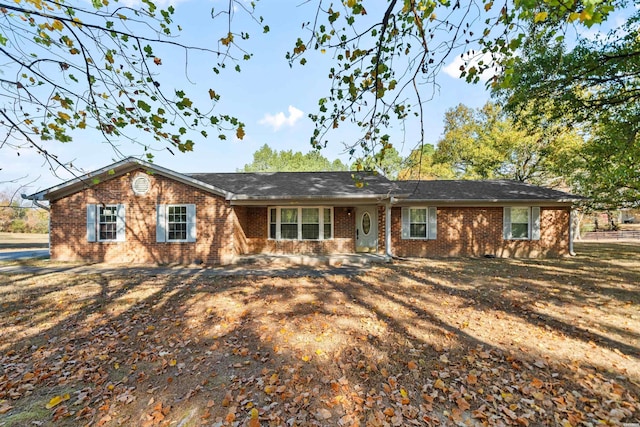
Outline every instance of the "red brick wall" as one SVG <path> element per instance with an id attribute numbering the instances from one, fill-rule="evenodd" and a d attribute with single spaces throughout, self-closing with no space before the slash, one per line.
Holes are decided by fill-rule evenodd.
<path id="1" fill-rule="evenodd" d="M 355 208 L 334 207 L 334 239 L 319 241 L 279 241 L 268 239 L 268 207 L 243 207 L 235 206 L 241 229 L 240 233 L 246 241 L 246 246 L 240 254 L 259 254 L 263 253 L 284 254 L 319 254 L 342 253 L 353 253 L 355 249 Z"/>
<path id="2" fill-rule="evenodd" d="M 450 207 L 438 208 L 437 217 L 437 240 L 410 240 L 401 238 L 401 208 L 395 206 L 392 210 L 392 251 L 394 255 L 404 257 L 482 256 L 491 255 L 498 257 L 519 257 L 564 256 L 569 254 L 569 221 L 570 211 L 568 207 L 542 207 L 540 212 L 541 232 L 540 240 L 503 240 L 503 207 Z"/>
<path id="3" fill-rule="evenodd" d="M 238 243 L 233 232 L 236 216 L 232 208 L 223 198 L 157 175 L 149 175 L 151 187 L 147 195 L 135 195 L 131 189 L 132 178 L 142 170 L 105 181 L 80 192 L 51 203 L 51 259 L 65 261 L 80 260 L 92 262 L 182 264 L 194 263 L 217 264 L 231 262 Z M 156 204 L 196 204 L 196 227 L 197 239 L 196 243 L 176 242 L 156 242 Z M 86 216 L 87 204 L 125 204 L 126 242 L 88 242 L 86 235 Z"/>
<path id="4" fill-rule="evenodd" d="M 149 175 L 151 187 L 147 195 L 135 195 L 131 189 L 131 181 L 141 170 L 103 182 L 77 193 L 51 203 L 51 254 L 53 260 L 128 263 L 186 264 L 195 262 L 207 264 L 225 264 L 233 261 L 235 255 L 265 253 L 284 254 L 288 253 L 321 254 L 355 252 L 355 207 L 334 207 L 334 239 L 322 241 L 277 241 L 268 239 L 268 207 L 256 207 L 232 206 L 223 198 L 158 175 Z M 438 207 L 438 236 L 436 240 L 401 240 L 401 208 L 393 207 L 391 220 L 392 254 L 399 256 L 429 257 L 438 256 L 478 256 L 491 255 L 503 257 L 565 256 L 569 250 L 569 208 L 541 207 L 541 237 L 539 241 L 505 241 L 502 237 L 502 207 Z M 156 243 L 156 204 L 196 204 L 197 242 Z M 86 205 L 91 204 L 126 204 L 126 242 L 86 242 Z M 379 253 L 384 253 L 385 237 L 384 206 L 378 207 Z"/>

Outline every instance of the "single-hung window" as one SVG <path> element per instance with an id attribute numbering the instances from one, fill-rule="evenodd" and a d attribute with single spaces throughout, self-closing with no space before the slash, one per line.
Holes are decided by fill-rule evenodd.
<path id="1" fill-rule="evenodd" d="M 402 209 L 402 239 L 436 239 L 437 235 L 437 207 L 406 207 Z"/>
<path id="2" fill-rule="evenodd" d="M 122 204 L 87 204 L 87 220 L 86 225 L 87 237 L 87 241 L 92 242 L 116 242 L 125 241 L 125 206 Z"/>
<path id="3" fill-rule="evenodd" d="M 105 206 L 98 206 L 99 213 L 98 215 L 99 219 L 98 226 L 98 240 L 100 241 L 117 240 L 117 205 L 107 205 Z"/>
<path id="4" fill-rule="evenodd" d="M 540 240 L 540 207 L 505 207 L 503 210 L 503 238 L 506 240 Z"/>
<path id="5" fill-rule="evenodd" d="M 410 224 L 409 237 L 414 238 L 426 238 L 428 225 L 427 220 L 427 209 L 421 208 L 410 208 L 409 213 L 410 211 Z"/>
<path id="6" fill-rule="evenodd" d="M 276 239 L 277 234 L 277 209 L 275 208 L 271 208 L 270 210 L 269 208 L 270 215 L 269 234 L 269 238 L 272 239 Z"/>
<path id="7" fill-rule="evenodd" d="M 511 208 L 511 235 L 513 239 L 529 239 L 529 208 Z"/>
<path id="8" fill-rule="evenodd" d="M 298 239 L 298 208 L 282 208 L 280 211 L 280 223 L 281 221 L 280 238 L 283 239 Z"/>
<path id="9" fill-rule="evenodd" d="M 302 240 L 318 240 L 320 237 L 320 223 L 319 208 L 302 208 Z"/>
<path id="10" fill-rule="evenodd" d="M 167 241 L 186 240 L 187 236 L 187 207 L 183 205 L 181 206 L 168 206 L 167 221 L 168 230 Z"/>
<path id="11" fill-rule="evenodd" d="M 196 242 L 196 208 L 195 204 L 181 204 L 179 205 L 157 205 L 156 242 Z"/>
<path id="12" fill-rule="evenodd" d="M 330 208 L 323 208 L 324 213 L 323 216 L 323 229 L 324 227 L 323 233 L 323 239 L 327 240 L 332 238 L 332 209 Z"/>

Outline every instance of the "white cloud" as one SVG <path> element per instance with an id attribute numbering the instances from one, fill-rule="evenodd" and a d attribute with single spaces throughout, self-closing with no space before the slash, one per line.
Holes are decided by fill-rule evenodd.
<path id="1" fill-rule="evenodd" d="M 468 68 L 475 66 L 482 60 L 484 65 L 492 63 L 491 55 L 487 53 L 476 53 L 468 52 L 462 55 L 458 55 L 450 64 L 443 68 L 443 71 L 448 75 L 456 79 L 460 78 L 461 72 L 461 66 Z M 485 82 L 491 79 L 497 74 L 497 70 L 492 67 L 482 72 L 480 76 L 481 81 Z"/>
<path id="2" fill-rule="evenodd" d="M 275 132 L 284 126 L 293 127 L 296 123 L 302 117 L 304 113 L 300 110 L 290 105 L 288 109 L 289 116 L 287 117 L 284 112 L 280 112 L 274 115 L 269 114 L 265 114 L 264 117 L 257 123 L 264 125 L 271 126 Z"/>

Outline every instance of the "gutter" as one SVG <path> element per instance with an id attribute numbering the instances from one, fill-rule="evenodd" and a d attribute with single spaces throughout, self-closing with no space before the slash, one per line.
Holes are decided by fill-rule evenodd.
<path id="1" fill-rule="evenodd" d="M 237 194 L 227 200 L 241 202 L 283 200 L 291 201 L 304 200 L 334 200 L 369 199 L 381 200 L 390 197 L 388 192 L 383 194 L 349 194 L 329 195 L 325 196 L 321 195 L 289 195 L 267 196 L 257 196 Z"/>
<path id="2" fill-rule="evenodd" d="M 462 205 L 477 206 L 481 204 L 522 204 L 537 205 L 560 204 L 565 204 L 578 202 L 578 199 L 405 199 L 400 201 L 405 205 L 410 205 L 413 203 L 427 203 L 447 205 Z"/>
<path id="3" fill-rule="evenodd" d="M 28 196 L 25 194 L 21 194 L 21 198 L 24 200 L 31 200 L 33 204 L 42 209 L 47 210 L 45 211 L 50 211 L 50 207 L 42 204 L 38 201 L 42 199 L 37 199 L 33 196 L 35 195 Z"/>

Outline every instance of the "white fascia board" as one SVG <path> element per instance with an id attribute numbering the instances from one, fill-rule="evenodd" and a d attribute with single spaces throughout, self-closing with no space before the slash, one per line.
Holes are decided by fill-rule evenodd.
<path id="1" fill-rule="evenodd" d="M 379 204 L 390 198 L 390 195 L 387 194 L 383 195 L 368 195 L 354 196 L 334 197 L 302 196 L 289 196 L 285 197 L 279 196 L 267 197 L 235 196 L 230 199 L 232 205 L 243 206 L 270 205 L 276 206 L 281 205 L 322 205 L 343 206 L 364 205 Z"/>
<path id="2" fill-rule="evenodd" d="M 424 204 L 443 206 L 478 207 L 489 205 L 499 205 L 503 206 L 518 205 L 525 205 L 529 206 L 533 205 L 546 206 L 566 206 L 579 201 L 581 199 L 520 199 L 516 200 L 510 199 L 485 199 L 463 200 L 439 199 L 403 199 L 397 201 L 396 205 L 401 206 L 410 206 Z"/>
<path id="3" fill-rule="evenodd" d="M 145 168 L 155 173 L 175 180 L 191 186 L 197 187 L 224 197 L 228 200 L 232 197 L 232 193 L 226 191 L 174 171 L 131 157 L 125 159 L 68 181 L 33 194 L 24 197 L 25 199 L 34 200 L 45 200 L 58 199 L 90 187 L 94 186 L 93 179 L 98 178 L 111 179 L 122 175 L 139 167 Z"/>

